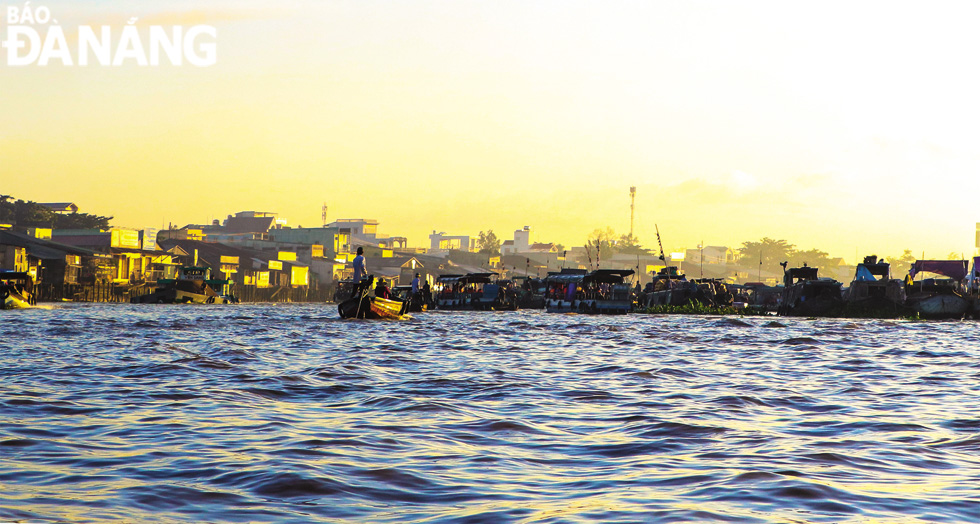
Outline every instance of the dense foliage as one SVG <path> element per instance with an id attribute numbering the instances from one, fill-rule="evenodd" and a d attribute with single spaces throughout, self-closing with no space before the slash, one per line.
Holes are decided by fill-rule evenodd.
<path id="1" fill-rule="evenodd" d="M 43 206 L 34 202 L 21 200 L 14 200 L 10 195 L 0 195 L 0 223 L 9 224 L 24 227 L 34 227 L 58 229 L 104 229 L 109 227 L 109 222 L 114 217 L 95 215 L 84 213 L 58 214 Z"/>
<path id="2" fill-rule="evenodd" d="M 500 254 L 500 250 L 501 242 L 494 232 L 491 229 L 486 232 L 480 231 L 477 243 L 478 252 L 487 255 L 495 256 Z"/>

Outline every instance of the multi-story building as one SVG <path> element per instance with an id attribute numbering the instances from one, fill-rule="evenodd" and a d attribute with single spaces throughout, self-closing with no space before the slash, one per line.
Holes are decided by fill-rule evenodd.
<path id="1" fill-rule="evenodd" d="M 444 232 L 438 232 L 434 231 L 429 235 L 430 245 L 430 250 L 435 251 L 446 251 L 453 250 L 457 251 L 476 252 L 476 239 L 470 236 L 464 235 L 449 235 Z"/>

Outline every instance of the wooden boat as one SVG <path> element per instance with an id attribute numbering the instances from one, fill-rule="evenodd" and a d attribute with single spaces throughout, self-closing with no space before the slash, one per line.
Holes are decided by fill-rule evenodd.
<path id="1" fill-rule="evenodd" d="M 906 304 L 923 318 L 940 319 L 963 318 L 970 309 L 971 303 L 964 293 L 961 282 L 967 275 L 968 261 L 946 260 L 916 260 L 909 272 L 909 276 L 905 284 Z M 914 277 L 921 273 L 935 273 L 949 278 L 926 278 L 915 282 Z"/>
<path id="2" fill-rule="evenodd" d="M 546 290 L 546 311 L 564 313 L 572 312 L 596 314 L 626 314 L 633 310 L 633 303 L 630 285 L 624 279 L 634 274 L 634 270 L 624 270 L 602 269 L 587 273 L 583 270 L 573 269 L 565 269 L 558 273 L 551 273 L 545 278 Z"/>
<path id="3" fill-rule="evenodd" d="M 729 286 L 734 289 L 737 296 L 735 302 L 744 305 L 745 308 L 759 313 L 768 314 L 776 314 L 780 306 L 780 302 L 782 298 L 783 286 L 770 286 L 762 282 L 749 282 L 739 286 Z"/>
<path id="4" fill-rule="evenodd" d="M 436 279 L 436 294 L 434 298 L 436 308 L 443 310 L 491 310 L 500 308 L 498 300 L 500 291 L 499 286 L 495 282 L 496 273 L 469 273 L 464 275 L 452 274 L 442 275 Z"/>
<path id="5" fill-rule="evenodd" d="M 827 278 L 818 278 L 818 268 L 805 266 L 787 269 L 784 261 L 784 286 L 779 314 L 786 316 L 834 316 L 842 313 L 844 302 L 841 283 L 835 280 Z"/>
<path id="6" fill-rule="evenodd" d="M 370 283 L 373 283 L 373 278 L 368 280 L 369 283 L 365 291 L 338 304 L 338 311 L 341 318 L 346 319 L 397 320 L 402 319 L 407 311 L 407 302 L 381 298 L 370 294 Z"/>
<path id="7" fill-rule="evenodd" d="M 511 280 L 515 283 L 516 305 L 516 309 L 544 309 L 545 305 L 544 292 L 546 287 L 541 279 L 524 276 L 522 277 L 515 277 Z"/>
<path id="8" fill-rule="evenodd" d="M 343 302 L 352 297 L 355 287 L 355 283 L 350 279 L 338 280 L 332 297 L 332 301 L 339 304 L 339 303 Z"/>
<path id="9" fill-rule="evenodd" d="M 688 280 L 685 275 L 681 274 L 676 266 L 670 266 L 661 269 L 654 277 L 652 282 L 648 283 L 641 297 L 639 303 L 647 307 L 662 306 L 682 306 L 695 303 L 713 307 L 732 306 L 735 296 L 729 291 L 726 283 L 718 279 L 703 278 Z"/>
<path id="10" fill-rule="evenodd" d="M 864 262 L 857 265 L 854 279 L 845 293 L 845 301 L 847 305 L 848 314 L 860 316 L 882 316 L 903 314 L 905 310 L 906 294 L 902 280 L 890 278 L 890 265 L 883 261 L 879 261 L 875 255 L 865 257 Z"/>
<path id="11" fill-rule="evenodd" d="M 676 266 L 669 266 L 663 268 L 654 275 L 652 281 L 646 285 L 641 303 L 647 307 L 658 306 L 681 306 L 686 304 L 691 300 L 694 290 L 688 284 L 686 276 L 680 272 Z"/>
<path id="12" fill-rule="evenodd" d="M 514 280 L 506 279 L 497 281 L 498 291 L 491 305 L 492 309 L 498 311 L 515 311 L 520 309 L 520 305 L 525 293 L 525 289 L 520 288 Z"/>
<path id="13" fill-rule="evenodd" d="M 154 303 L 179 304 L 183 303 L 204 304 L 225 304 L 238 303 L 238 299 L 226 292 L 231 284 L 231 280 L 214 279 L 210 278 L 210 267 L 203 267 L 186 266 L 180 268 L 176 279 L 162 279 L 158 281 L 156 290 L 149 294 L 131 298 L 131 303 Z"/>
<path id="14" fill-rule="evenodd" d="M 424 301 L 420 293 L 412 294 L 410 285 L 393 286 L 392 293 L 398 300 L 406 303 L 406 312 L 423 312 L 427 311 L 428 307 Z"/>
<path id="15" fill-rule="evenodd" d="M 34 291 L 33 279 L 29 273 L 21 272 L 0 272 L 0 309 L 16 309 L 29 308 L 36 305 L 36 298 L 33 291 Z"/>

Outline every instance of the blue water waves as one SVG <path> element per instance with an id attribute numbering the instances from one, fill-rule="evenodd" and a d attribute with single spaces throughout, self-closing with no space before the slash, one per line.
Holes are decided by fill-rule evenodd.
<path id="1" fill-rule="evenodd" d="M 70 304 L 0 314 L 0 522 L 365 522 L 486 523 L 519 522 L 955 523 L 980 521 L 980 332 L 974 322 L 915 322 L 631 315 L 611 318 L 533 312 L 429 312 L 401 322 L 340 321 L 330 305 L 245 305 L 233 307 Z"/>

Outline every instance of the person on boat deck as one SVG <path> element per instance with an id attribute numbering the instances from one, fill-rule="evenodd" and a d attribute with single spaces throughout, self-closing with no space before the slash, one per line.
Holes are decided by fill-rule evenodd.
<path id="1" fill-rule="evenodd" d="M 353 259 L 353 273 L 354 291 L 355 293 L 361 289 L 362 285 L 361 281 L 366 277 L 366 272 L 365 259 L 363 255 L 363 248 L 358 246 L 356 253 L 357 256 Z"/>
<path id="2" fill-rule="evenodd" d="M 386 299 L 390 299 L 390 293 L 387 286 L 385 279 L 379 279 L 378 283 L 375 290 L 375 295 L 380 298 Z"/>
<path id="3" fill-rule="evenodd" d="M 414 278 L 411 284 L 411 290 L 410 299 L 417 302 L 421 300 L 420 289 L 420 273 L 416 273 Z"/>

